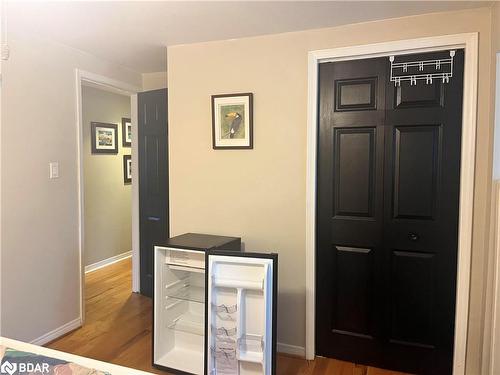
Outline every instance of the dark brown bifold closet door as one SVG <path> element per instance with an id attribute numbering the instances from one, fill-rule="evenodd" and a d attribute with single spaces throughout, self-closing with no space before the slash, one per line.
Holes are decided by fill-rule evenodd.
<path id="1" fill-rule="evenodd" d="M 140 231 L 140 290 L 141 294 L 151 297 L 153 293 L 153 246 L 169 237 L 169 216 L 168 201 L 169 197 L 168 182 L 168 153 L 167 124 L 167 88 L 138 93 L 138 121 L 139 175 L 139 207 L 140 217 L 139 221 Z"/>
<path id="2" fill-rule="evenodd" d="M 458 50 L 454 59 L 454 74 L 448 84 L 436 79 L 430 84 L 419 80 L 415 86 L 403 81 L 399 87 L 390 82 L 390 63 L 388 57 L 321 64 L 319 72 L 319 138 L 318 142 L 316 300 L 316 354 L 384 368 L 415 373 L 444 375 L 452 373 L 458 236 L 461 125 L 463 80 L 463 50 Z M 399 62 L 449 58 L 449 51 L 398 57 Z"/>

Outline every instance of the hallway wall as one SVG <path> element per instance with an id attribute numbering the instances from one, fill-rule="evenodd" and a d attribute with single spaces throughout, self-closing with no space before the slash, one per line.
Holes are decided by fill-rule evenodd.
<path id="1" fill-rule="evenodd" d="M 84 265 L 87 266 L 106 259 L 131 251 L 131 224 L 132 220 L 131 201 L 131 184 L 124 184 L 123 175 L 123 155 L 131 155 L 131 147 L 122 147 L 122 128 L 121 121 L 122 117 L 130 118 L 131 103 L 130 97 L 113 93 L 92 87 L 82 86 L 83 139 L 84 165 L 84 226 L 85 230 L 84 251 Z M 118 154 L 91 154 L 91 122 L 113 123 L 118 125 Z"/>

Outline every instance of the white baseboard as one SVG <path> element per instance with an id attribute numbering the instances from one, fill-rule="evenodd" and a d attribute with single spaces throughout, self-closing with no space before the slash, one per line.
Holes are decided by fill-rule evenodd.
<path id="1" fill-rule="evenodd" d="M 296 356 L 301 357 L 305 357 L 305 348 L 300 346 L 296 346 L 277 342 L 277 352 Z"/>
<path id="2" fill-rule="evenodd" d="M 103 260 L 89 265 L 85 266 L 85 273 L 88 273 L 97 270 L 115 263 L 130 257 L 132 256 L 132 251 L 128 251 L 128 252 L 123 253 Z"/>
<path id="3" fill-rule="evenodd" d="M 32 344 L 41 346 L 54 340 L 73 330 L 78 328 L 82 326 L 81 318 L 78 318 L 65 324 L 35 339 L 30 342 Z"/>

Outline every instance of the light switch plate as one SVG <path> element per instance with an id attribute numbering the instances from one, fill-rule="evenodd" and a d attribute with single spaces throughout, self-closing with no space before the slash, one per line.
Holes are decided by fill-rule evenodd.
<path id="1" fill-rule="evenodd" d="M 59 163 L 57 162 L 50 162 L 49 165 L 49 177 L 50 179 L 54 179 L 59 177 Z"/>

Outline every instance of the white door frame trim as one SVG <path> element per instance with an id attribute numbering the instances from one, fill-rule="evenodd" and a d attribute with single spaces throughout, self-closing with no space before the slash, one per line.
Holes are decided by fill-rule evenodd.
<path id="1" fill-rule="evenodd" d="M 477 104 L 478 50 L 478 33 L 473 33 L 457 34 L 387 42 L 381 43 L 312 51 L 308 55 L 308 104 L 307 137 L 306 208 L 306 359 L 313 359 L 315 355 L 315 287 L 316 193 L 317 138 L 318 66 L 322 62 L 351 60 L 396 55 L 427 52 L 444 49 L 465 48 L 462 140 L 461 153 L 459 232 L 455 329 L 455 338 L 453 368 L 453 375 L 465 375 L 466 350 L 469 306 L 470 267 L 471 263 L 475 157 Z"/>
<path id="2" fill-rule="evenodd" d="M 130 96 L 131 100 L 131 114 L 132 130 L 137 129 L 137 93 L 141 91 L 141 88 L 121 81 L 79 69 L 75 69 L 76 89 L 76 110 L 77 144 L 78 201 L 78 217 L 79 231 L 78 235 L 79 249 L 79 263 L 80 279 L 79 277 L 80 317 L 82 326 L 85 320 L 85 308 L 84 299 L 85 295 L 84 286 L 85 269 L 84 260 L 84 200 L 83 137 L 82 88 L 82 82 L 89 82 L 96 85 L 103 86 L 112 91 Z M 138 249 L 133 248 L 132 255 L 132 291 L 135 292 L 139 291 L 139 258 Z M 133 136 L 132 149 L 132 161 L 136 166 L 137 150 L 137 136 Z M 138 184 L 132 184 L 132 200 L 134 200 L 134 195 L 138 195 Z M 131 217 L 139 216 L 138 210 L 132 205 Z M 133 168 L 133 180 L 138 181 L 137 168 Z M 133 230 L 132 236 L 134 243 L 134 238 L 139 235 Z"/>
<path id="3" fill-rule="evenodd" d="M 492 266 L 489 271 L 489 275 L 487 286 L 491 290 L 486 297 L 490 302 L 491 313 L 489 320 L 487 314 L 486 323 L 491 322 L 491 327 L 485 326 L 485 339 L 483 355 L 487 360 L 483 360 L 483 372 L 492 375 L 500 373 L 500 266 L 500 176 L 497 170 L 493 170 L 493 177 L 491 205 L 492 209 L 491 222 L 491 231 L 490 244 L 492 251 L 490 255 L 489 261 Z M 500 51 L 495 54 L 496 73 L 495 88 L 495 94 L 494 143 L 494 167 L 500 161 L 498 158 L 500 150 L 500 145 L 498 142 L 498 133 L 500 130 Z"/>

